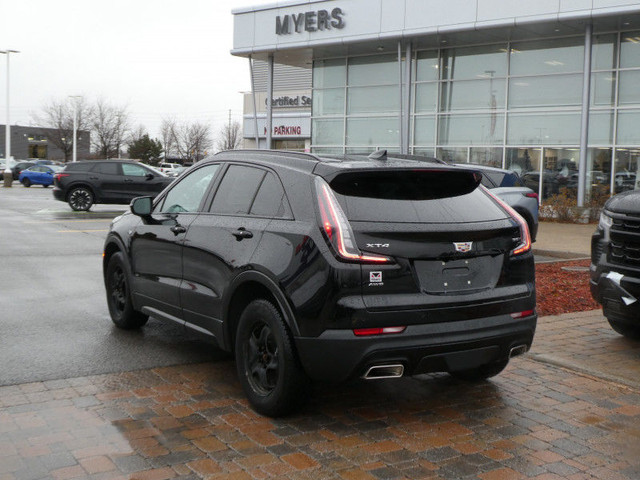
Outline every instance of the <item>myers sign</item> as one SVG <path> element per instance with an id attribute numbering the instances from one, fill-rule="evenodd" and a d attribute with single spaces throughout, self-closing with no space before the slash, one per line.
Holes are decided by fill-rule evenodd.
<path id="1" fill-rule="evenodd" d="M 311 11 L 297 14 L 285 15 L 276 17 L 276 34 L 280 35 L 296 33 L 300 33 L 304 31 L 311 32 L 329 30 L 332 28 L 340 29 L 344 28 L 345 23 L 343 18 L 344 14 L 341 8 L 335 8 L 330 12 L 326 10 Z"/>

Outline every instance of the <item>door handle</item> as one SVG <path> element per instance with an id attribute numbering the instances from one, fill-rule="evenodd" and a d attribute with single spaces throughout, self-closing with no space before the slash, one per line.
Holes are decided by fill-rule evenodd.
<path id="1" fill-rule="evenodd" d="M 133 182 L 133 179 L 124 179 L 124 182 L 130 183 Z"/>
<path id="2" fill-rule="evenodd" d="M 98 180 L 98 177 L 96 176 L 90 176 L 89 179 L 92 180 Z"/>
<path id="3" fill-rule="evenodd" d="M 179 234 L 184 233 L 187 231 L 186 227 L 183 226 L 178 224 L 170 228 L 170 231 L 174 233 L 174 235 L 178 235 Z"/>
<path id="4" fill-rule="evenodd" d="M 253 233 L 247 230 L 243 227 L 240 227 L 239 229 L 234 232 L 232 232 L 232 235 L 235 236 L 238 241 L 240 241 L 243 239 L 248 238 L 246 239 L 251 238 L 253 237 Z"/>

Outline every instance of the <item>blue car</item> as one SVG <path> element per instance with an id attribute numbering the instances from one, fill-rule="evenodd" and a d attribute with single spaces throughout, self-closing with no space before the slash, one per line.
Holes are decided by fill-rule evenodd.
<path id="1" fill-rule="evenodd" d="M 53 183 L 54 174 L 62 170 L 63 167 L 52 165 L 36 165 L 22 171 L 19 176 L 19 180 L 25 187 L 29 187 L 32 185 L 41 185 L 46 188 Z"/>

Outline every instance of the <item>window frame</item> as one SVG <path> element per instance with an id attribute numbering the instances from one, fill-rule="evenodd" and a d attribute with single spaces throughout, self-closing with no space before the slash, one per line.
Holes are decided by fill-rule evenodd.
<path id="1" fill-rule="evenodd" d="M 169 188 L 163 194 L 156 197 L 153 201 L 151 211 L 151 215 L 156 215 L 173 216 L 181 214 L 198 214 L 207 213 L 203 210 L 210 195 L 212 188 L 216 187 L 220 179 L 220 175 L 223 170 L 224 164 L 221 162 L 212 162 L 200 166 L 192 170 L 172 183 Z M 163 204 L 170 192 L 189 176 L 192 175 L 200 169 L 215 164 L 220 165 L 214 177 L 207 188 L 202 198 L 196 211 L 192 212 L 157 212 L 154 210 Z"/>

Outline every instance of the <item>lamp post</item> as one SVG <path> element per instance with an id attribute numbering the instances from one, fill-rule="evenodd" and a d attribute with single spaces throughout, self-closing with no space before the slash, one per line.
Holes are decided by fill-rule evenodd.
<path id="1" fill-rule="evenodd" d="M 9 162 L 11 158 L 10 141 L 11 143 L 10 130 L 10 53 L 20 53 L 16 50 L 6 49 L 8 50 L 0 50 L 1 53 L 6 55 L 6 115 L 5 138 L 5 169 L 3 174 L 4 180 L 4 187 L 12 187 L 13 175 Z"/>
<path id="2" fill-rule="evenodd" d="M 74 110 L 73 123 L 73 147 L 72 162 L 77 162 L 77 129 L 78 99 L 83 97 L 78 95 L 68 96 L 73 99 Z"/>

